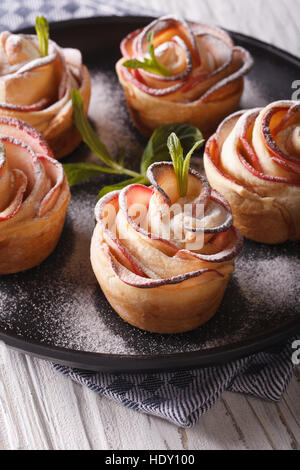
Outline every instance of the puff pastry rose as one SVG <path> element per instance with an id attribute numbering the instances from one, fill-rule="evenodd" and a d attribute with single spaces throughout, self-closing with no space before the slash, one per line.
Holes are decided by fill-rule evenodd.
<path id="1" fill-rule="evenodd" d="M 0 275 L 14 273 L 28 269 L 41 263 L 54 249 L 61 233 L 65 218 L 70 196 L 69 186 L 66 179 L 63 168 L 54 158 L 49 146 L 40 134 L 31 126 L 20 120 L 4 117 L 0 117 Z"/>
<path id="2" fill-rule="evenodd" d="M 243 75 L 247 73 L 251 67 L 253 62 L 251 56 L 245 49 L 235 46 L 230 37 L 225 31 L 209 25 L 186 22 L 177 18 L 167 16 L 154 21 L 146 27 L 130 34 L 122 41 L 121 46 L 122 59 L 117 62 L 116 69 L 120 82 L 124 90 L 130 114 L 137 128 L 145 135 L 150 135 L 158 126 L 175 122 L 186 122 L 195 125 L 207 136 L 214 132 L 217 126 L 225 116 L 232 112 L 237 108 L 243 89 Z M 155 50 L 155 55 L 160 64 L 169 71 L 169 76 L 163 76 L 141 69 L 130 69 L 122 65 L 129 59 L 146 60 L 150 57 L 147 51 L 149 44 L 149 31 L 153 31 L 153 43 Z"/>
<path id="3" fill-rule="evenodd" d="M 220 126 L 216 133 L 207 143 L 204 161 L 207 178 L 212 186 L 226 197 L 232 208 L 235 224 L 246 237 L 258 242 L 274 244 L 284 242 L 290 239 L 295 240 L 300 240 L 300 103 L 293 101 L 277 101 L 262 109 L 255 109 L 244 112 L 239 112 L 227 118 Z"/>
<path id="4" fill-rule="evenodd" d="M 21 119 L 32 125 L 41 132 L 48 142 L 56 158 L 60 158 L 72 151 L 81 142 L 81 136 L 73 124 L 72 113 L 71 91 L 73 87 L 79 89 L 83 99 L 85 109 L 87 113 L 90 97 L 90 77 L 87 69 L 82 63 L 82 58 L 79 50 L 66 48 L 62 49 L 54 41 L 49 41 L 48 56 L 41 57 L 38 39 L 36 35 L 13 34 L 6 31 L 0 34 L 0 114 Z"/>
<path id="5" fill-rule="evenodd" d="M 228 204 L 195 170 L 189 170 L 187 195 L 183 198 L 179 197 L 173 165 L 169 163 L 156 163 L 149 168 L 147 175 L 152 185 L 150 188 L 139 184 L 131 185 L 120 191 L 115 191 L 103 197 L 96 206 L 95 213 L 97 222 L 92 239 L 91 248 L 91 260 L 93 269 L 103 291 L 111 305 L 124 320 L 141 329 L 159 333 L 177 333 L 194 329 L 210 319 L 216 311 L 223 297 L 230 275 L 234 269 L 234 261 L 242 246 L 242 235 L 232 224 L 232 215 Z M 190 212 L 185 212 L 186 205 L 190 208 Z M 178 237 L 178 232 L 184 236 Z"/>

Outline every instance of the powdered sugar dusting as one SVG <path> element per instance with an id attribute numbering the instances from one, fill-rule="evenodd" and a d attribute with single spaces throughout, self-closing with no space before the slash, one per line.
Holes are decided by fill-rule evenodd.
<path id="1" fill-rule="evenodd" d="M 108 148 L 112 155 L 117 157 L 120 149 L 125 149 L 128 159 L 132 159 L 133 156 L 141 156 L 143 151 L 144 146 L 141 142 L 142 139 L 137 140 L 137 135 L 133 132 L 126 108 L 122 89 L 118 84 L 116 76 L 113 72 L 98 72 L 92 76 L 92 93 L 89 114 L 91 120 L 99 136 Z"/>
<path id="2" fill-rule="evenodd" d="M 292 303 L 296 305 L 300 291 L 299 274 L 297 276 L 297 270 L 299 270 L 299 260 L 284 256 L 276 256 L 272 259 L 262 259 L 258 260 L 254 258 L 247 261 L 247 269 L 243 269 L 239 271 L 238 282 L 239 286 L 245 297 L 250 307 L 256 309 L 258 302 L 264 311 L 269 311 L 275 309 L 282 312 L 287 304 Z M 253 272 L 256 272 L 256 277 L 253 283 Z"/>
<path id="3" fill-rule="evenodd" d="M 244 92 L 241 99 L 240 108 L 243 109 L 250 109 L 260 107 L 264 107 L 268 105 L 270 101 L 268 95 L 269 89 L 266 87 L 264 90 L 264 85 L 262 82 L 258 83 L 246 76 L 244 79 Z"/>
<path id="4" fill-rule="evenodd" d="M 108 312 L 102 310 L 104 305 L 97 303 L 97 294 L 100 289 L 97 284 L 90 265 L 89 258 L 90 239 L 94 224 L 92 206 L 95 201 L 95 196 L 86 197 L 86 193 L 79 192 L 77 198 L 75 189 L 75 196 L 71 204 L 68 218 L 62 239 L 53 255 L 44 263 L 35 269 L 24 273 L 3 277 L 0 290 L 0 326 L 5 326 L 9 331 L 12 327 L 17 333 L 35 340 L 37 334 L 40 341 L 63 347 L 93 351 L 105 350 L 116 353 L 124 351 L 125 347 L 121 337 L 117 342 L 115 337 L 111 337 L 102 317 Z M 105 335 L 98 335 L 101 330 Z"/>
<path id="5" fill-rule="evenodd" d="M 281 328 L 286 324 L 299 318 L 300 260 L 298 244 L 293 242 L 273 247 L 246 241 L 243 251 L 236 264 L 236 270 L 231 279 L 219 310 L 210 322 L 193 332 L 177 335 L 159 335 L 143 332 L 125 323 L 108 304 L 93 274 L 89 259 L 90 241 L 94 226 L 94 209 L 100 187 L 120 180 L 120 178 L 102 174 L 90 182 L 72 188 L 72 198 L 65 227 L 60 241 L 54 253 L 41 265 L 25 273 L 0 277 L 0 329 L 47 344 L 66 348 L 110 354 L 165 354 L 179 352 L 183 353 L 230 345 L 240 341 L 247 340 L 275 328 Z M 119 146 L 126 148 L 131 167 L 138 164 L 145 142 L 133 128 L 128 117 L 123 93 L 113 72 L 98 72 L 93 75 L 93 91 L 90 116 L 102 139 L 113 154 L 117 155 Z M 83 144 L 66 161 L 97 160 Z M 247 105 L 252 106 L 266 104 L 262 102 L 255 102 L 251 99 Z"/>
<path id="6" fill-rule="evenodd" d="M 74 187 L 66 225 L 60 242 L 54 253 L 40 266 L 25 273 L 2 277 L 0 289 L 0 327 L 11 330 L 20 335 L 46 343 L 67 348 L 110 354 L 162 354 L 193 351 L 233 344 L 274 328 L 279 328 L 289 321 L 296 320 L 299 314 L 300 276 L 300 260 L 297 249 L 297 243 L 289 243 L 279 246 L 271 247 L 246 241 L 244 249 L 237 262 L 235 272 L 229 284 L 219 311 L 211 321 L 202 327 L 192 332 L 178 335 L 157 335 L 144 332 L 132 327 L 119 318 L 107 302 L 93 274 L 89 258 L 90 241 L 95 222 L 93 214 L 97 191 L 106 176 L 100 176 L 97 181 Z"/>

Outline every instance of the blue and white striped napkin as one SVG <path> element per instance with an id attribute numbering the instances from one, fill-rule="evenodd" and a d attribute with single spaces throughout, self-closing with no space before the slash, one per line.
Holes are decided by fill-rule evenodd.
<path id="1" fill-rule="evenodd" d="M 188 370 L 146 373 L 98 373 L 80 370 L 60 365 L 54 364 L 55 369 L 77 382 L 102 395 L 119 402 L 134 410 L 161 417 L 183 427 L 191 427 L 198 420 L 201 415 L 210 409 L 225 391 L 237 392 L 272 401 L 279 401 L 286 389 L 294 371 L 294 366 L 292 360 L 292 339 L 286 343 L 277 347 L 222 366 Z M 72 18 L 87 17 L 101 15 L 154 14 L 150 11 L 140 11 L 132 5 L 122 0 L 55 0 L 2 0 L 0 4 L 0 30 L 22 28 L 34 24 L 36 14 L 44 14 L 50 22 Z"/>
<path id="2" fill-rule="evenodd" d="M 237 392 L 276 402 L 280 400 L 286 389 L 294 372 L 294 366 L 292 360 L 293 350 L 291 341 L 271 349 L 221 366 L 204 368 L 153 373 L 111 373 L 83 371 L 55 364 L 54 368 L 78 383 L 86 386 L 97 393 L 119 402 L 131 409 L 163 418 L 182 427 L 192 427 L 200 417 L 212 407 L 225 391 Z"/>

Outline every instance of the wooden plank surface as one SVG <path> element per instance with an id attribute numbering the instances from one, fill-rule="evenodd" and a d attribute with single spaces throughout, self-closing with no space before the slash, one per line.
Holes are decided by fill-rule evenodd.
<path id="1" fill-rule="evenodd" d="M 218 24 L 218 25 L 231 30 L 240 32 L 257 38 L 282 48 L 300 57 L 300 26 L 299 22 L 300 0 L 294 0 L 192 0 L 129 0 L 128 3 L 139 5 L 141 14 L 144 8 L 151 8 L 157 12 L 178 14 L 189 19 Z"/>
<path id="2" fill-rule="evenodd" d="M 0 344 L 0 449 L 149 449 L 153 450 L 172 449 L 300 449 L 300 375 L 298 370 L 281 402 L 276 404 L 234 394 L 226 393 L 210 412 L 203 416 L 193 429 L 183 430 L 163 420 L 137 413 L 111 401 L 101 397 L 55 372 L 47 362 L 29 357 L 7 349 L 5 345 Z M 206 21 L 259 38 L 300 56 L 299 26 L 300 6 L 299 0 L 223 0 L 130 0 L 143 12 L 143 8 L 152 8 L 160 12 L 180 14 L 190 19 Z"/>

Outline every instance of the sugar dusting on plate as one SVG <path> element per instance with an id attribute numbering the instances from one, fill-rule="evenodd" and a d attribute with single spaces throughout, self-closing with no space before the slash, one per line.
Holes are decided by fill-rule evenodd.
<path id="1" fill-rule="evenodd" d="M 89 117 L 97 133 L 105 144 L 112 155 L 117 158 L 120 150 L 125 149 L 128 161 L 141 157 L 143 150 L 142 140 L 134 130 L 128 116 L 122 89 L 118 84 L 117 78 L 113 72 L 103 72 L 97 71 L 92 77 L 92 91 L 91 102 L 89 110 Z M 98 163 L 97 157 L 90 155 L 89 160 Z"/>
<path id="2" fill-rule="evenodd" d="M 277 255 L 273 258 L 259 259 L 252 258 L 242 265 L 238 272 L 238 284 L 245 297 L 246 300 L 251 307 L 255 309 L 259 303 L 262 310 L 266 312 L 275 309 L 279 311 L 284 311 L 287 304 L 292 304 L 296 305 L 299 298 L 300 290 L 299 267 L 300 269 L 299 260 L 290 257 Z M 255 272 L 255 279 L 253 279 L 253 272 Z"/>
<path id="3" fill-rule="evenodd" d="M 156 354 L 193 351 L 232 344 L 281 325 L 286 322 L 298 318 L 298 309 L 300 260 L 296 255 L 297 243 L 290 243 L 276 247 L 270 247 L 249 242 L 245 243 L 244 251 L 237 261 L 236 270 L 230 282 L 219 311 L 211 321 L 202 327 L 192 332 L 178 335 L 157 335 L 144 332 L 132 327 L 119 318 L 107 302 L 92 272 L 89 257 L 90 240 L 94 225 L 93 208 L 96 201 L 96 195 L 102 176 L 97 181 L 75 187 L 72 191 L 73 195 L 63 235 L 56 250 L 42 265 L 25 273 L 2 277 L 0 289 L 0 327 L 4 327 L 28 338 L 32 338 L 53 345 L 73 349 L 111 354 Z"/>
<path id="4" fill-rule="evenodd" d="M 293 242 L 273 247 L 247 241 L 243 252 L 236 263 L 236 270 L 230 282 L 221 306 L 213 319 L 205 325 L 192 332 L 178 335 L 156 335 L 141 331 L 124 323 L 108 304 L 92 272 L 89 257 L 90 240 L 94 226 L 94 207 L 97 201 L 97 193 L 102 186 L 119 180 L 112 176 L 102 174 L 94 180 L 72 188 L 72 199 L 62 237 L 54 253 L 41 265 L 25 273 L 1 277 L 0 282 L 0 329 L 48 344 L 72 349 L 110 354 L 163 354 L 195 351 L 228 345 L 254 337 L 273 328 L 277 328 L 299 317 L 300 271 L 299 244 Z M 110 151 L 116 156 L 120 147 L 125 147 L 132 166 L 137 165 L 143 149 L 143 140 L 133 128 L 129 120 L 122 91 L 113 72 L 97 72 L 93 77 L 93 91 L 90 115 L 93 124 Z M 66 161 L 97 160 L 87 149 L 83 143 Z"/>

